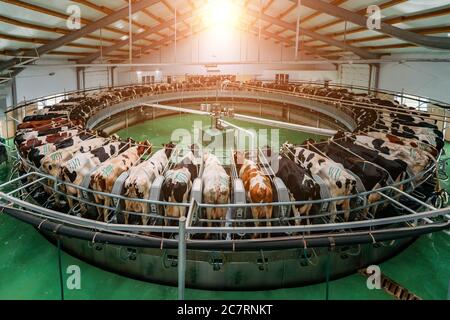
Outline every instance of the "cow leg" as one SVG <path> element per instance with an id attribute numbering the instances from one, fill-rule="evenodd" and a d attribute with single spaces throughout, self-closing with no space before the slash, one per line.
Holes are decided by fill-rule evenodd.
<path id="1" fill-rule="evenodd" d="M 168 215 L 168 210 L 169 210 L 168 206 L 165 206 L 164 211 L 165 216 L 167 217 Z M 167 226 L 168 226 L 168 221 L 169 221 L 168 219 L 164 219 L 164 225 Z"/>
<path id="2" fill-rule="evenodd" d="M 206 208 L 206 215 L 208 220 L 209 220 L 213 219 L 214 209 L 215 208 Z M 207 223 L 208 228 L 210 228 L 212 227 L 212 223 L 213 222 L 209 221 Z M 209 239 L 210 234 L 208 233 L 210 232 L 208 232 L 205 237 L 205 239 Z"/>
<path id="3" fill-rule="evenodd" d="M 258 227 L 259 226 L 259 222 L 256 219 L 258 219 L 258 212 L 257 207 L 252 207 L 251 210 L 253 219 L 255 219 L 255 220 L 254 224 L 255 222 L 255 227 Z M 255 239 L 258 237 L 258 234 L 256 233 L 255 232 L 252 238 Z"/>
<path id="4" fill-rule="evenodd" d="M 98 217 L 97 220 L 103 216 L 103 208 L 101 208 L 97 206 L 96 208 L 98 213 Z M 101 203 L 100 198 L 96 193 L 93 194 L 95 202 L 96 204 Z"/>
<path id="5" fill-rule="evenodd" d="M 300 216 L 300 210 L 297 206 L 293 206 L 292 208 L 294 212 L 294 217 L 299 218 Z M 297 226 L 301 225 L 301 221 L 302 220 L 298 219 L 293 220 L 295 221 L 295 225 Z"/>
<path id="6" fill-rule="evenodd" d="M 74 206 L 73 199 L 70 197 L 66 197 L 67 199 L 68 205 L 71 210 Z"/>
<path id="7" fill-rule="evenodd" d="M 110 206 L 112 201 L 111 200 L 109 196 L 106 196 L 104 200 L 104 206 L 108 207 Z M 107 222 L 107 220 L 108 214 L 110 210 L 106 208 L 105 209 L 104 207 L 103 212 L 104 221 Z M 128 224 L 128 218 L 127 221 L 124 223 Z"/>
<path id="8" fill-rule="evenodd" d="M 334 201 L 333 200 L 330 204 L 330 223 L 334 223 L 336 218 L 337 213 L 336 202 Z"/>
<path id="9" fill-rule="evenodd" d="M 149 214 L 149 209 L 148 204 L 144 203 L 141 203 L 142 213 L 145 214 L 141 217 L 142 219 L 142 223 L 143 225 L 147 225 L 149 220 L 149 217 L 147 216 L 145 216 Z"/>
<path id="10" fill-rule="evenodd" d="M 272 212 L 273 208 L 274 207 L 270 206 L 265 209 L 266 215 L 266 219 L 271 219 L 272 217 Z M 271 227 L 271 221 L 267 221 L 266 223 L 267 227 Z M 270 231 L 268 234 L 268 238 L 272 237 L 271 236 Z"/>
<path id="11" fill-rule="evenodd" d="M 347 199 L 343 201 L 342 208 L 344 212 L 344 220 L 347 222 L 349 220 L 350 210 L 349 212 L 350 206 L 350 199 Z"/>

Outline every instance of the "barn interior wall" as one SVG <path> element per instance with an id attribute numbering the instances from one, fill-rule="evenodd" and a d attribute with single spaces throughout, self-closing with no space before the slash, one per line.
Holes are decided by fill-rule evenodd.
<path id="1" fill-rule="evenodd" d="M 420 95 L 426 97 L 432 98 L 446 102 L 450 102 L 450 62 L 407 62 L 397 63 L 387 63 L 381 64 L 379 88 L 384 89 L 388 89 L 398 91 L 404 91 L 408 93 Z M 392 55 L 387 58 L 422 58 L 420 59 L 429 58 L 450 58 L 450 54 L 421 54 L 419 55 L 407 54 L 401 55 Z"/>
<path id="2" fill-rule="evenodd" d="M 190 38 L 177 41 L 177 45 L 172 44 L 153 51 L 144 57 L 133 61 L 137 63 L 144 63 L 167 64 L 158 66 L 129 69 L 122 69 L 118 71 L 118 84 L 138 83 L 142 75 L 155 75 L 155 81 L 164 81 L 167 75 L 177 76 L 181 77 L 187 74 L 201 74 L 205 75 L 222 74 L 235 74 L 241 81 L 245 77 L 250 77 L 269 80 L 274 79 L 277 72 L 289 73 L 291 78 L 295 80 L 322 80 L 327 79 L 332 81 L 337 79 L 337 71 L 335 66 L 331 64 L 305 65 L 297 66 L 287 65 L 274 68 L 273 63 L 295 60 L 294 47 L 287 47 L 283 44 L 275 43 L 271 40 L 259 39 L 256 35 L 230 30 L 226 31 L 216 30 L 209 30 Z M 258 65 L 253 63 L 258 62 L 263 64 Z M 227 62 L 227 64 L 220 64 L 220 62 Z M 271 64 L 270 66 L 263 63 Z M 193 65 L 185 65 L 189 63 Z M 321 70 L 319 72 L 313 70 Z"/>
<path id="3" fill-rule="evenodd" d="M 57 67 L 53 68 L 28 68 L 26 69 L 16 76 L 17 92 L 17 98 L 18 102 L 22 101 L 55 94 L 67 91 L 76 90 L 77 86 L 76 81 L 76 73 L 74 68 L 68 67 Z M 54 63 L 54 61 L 39 60 L 39 63 Z"/>

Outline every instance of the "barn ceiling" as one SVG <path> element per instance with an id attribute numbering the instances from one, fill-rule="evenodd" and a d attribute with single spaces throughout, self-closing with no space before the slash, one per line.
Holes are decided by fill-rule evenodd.
<path id="1" fill-rule="evenodd" d="M 240 11 L 237 23 L 233 23 L 233 28 L 257 34 L 289 47 L 295 47 L 297 36 L 297 17 L 299 12 L 299 50 L 323 57 L 340 57 L 351 54 L 368 59 L 391 53 L 408 52 L 440 51 L 450 49 L 450 4 L 448 0 L 300 0 L 300 8 L 296 0 L 132 0 L 132 22 L 131 26 L 134 58 L 138 57 L 172 43 L 176 35 L 177 41 L 208 29 L 208 19 L 205 9 L 215 1 L 229 2 Z M 17 64 L 34 62 L 36 58 L 49 57 L 75 60 L 81 63 L 97 62 L 100 57 L 105 61 L 126 61 L 129 56 L 129 36 L 130 32 L 128 0 L 60 0 L 56 1 L 40 0 L 0 0 L 0 72 L 9 73 L 20 70 Z M 366 20 L 368 5 L 377 5 L 381 10 L 383 28 L 379 30 L 370 30 L 358 23 L 358 19 Z M 68 30 L 67 21 L 70 15 L 68 8 L 77 5 L 81 14 L 81 30 Z M 344 19 L 339 13 L 349 16 Z"/>

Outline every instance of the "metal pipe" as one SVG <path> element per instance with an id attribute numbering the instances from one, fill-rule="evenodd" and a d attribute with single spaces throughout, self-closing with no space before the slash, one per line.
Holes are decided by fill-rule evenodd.
<path id="1" fill-rule="evenodd" d="M 179 220 L 179 232 L 178 237 L 179 235 L 178 244 L 178 300 L 185 300 L 185 284 L 186 262 L 186 217 L 182 216 Z"/>
<path id="2" fill-rule="evenodd" d="M 450 225 L 450 221 L 446 223 L 436 223 L 432 225 L 423 225 L 412 228 L 408 227 L 377 230 L 355 231 L 351 233 L 344 233 L 340 232 L 333 234 L 329 233 L 317 235 L 307 235 L 254 240 L 242 240 L 238 241 L 234 240 L 223 241 L 207 240 L 192 240 L 187 242 L 187 249 L 212 250 L 253 251 L 262 249 L 269 250 L 275 250 L 304 247 L 305 243 L 310 247 L 329 247 L 330 243 L 330 238 L 335 241 L 336 246 L 378 242 L 418 236 L 424 234 L 438 231 L 448 229 Z M 66 236 L 92 241 L 103 243 L 125 246 L 130 246 L 150 248 L 161 248 L 161 239 L 148 237 L 138 234 L 126 235 L 117 232 L 109 233 L 99 232 L 65 224 L 58 224 L 34 213 L 8 207 L 1 207 L 4 212 L 13 217 L 37 227 L 42 231 L 59 234 Z M 171 239 L 164 239 L 164 248 L 177 249 L 178 245 L 178 241 Z"/>
<path id="3" fill-rule="evenodd" d="M 337 64 L 366 64 L 389 63 L 423 62 L 446 63 L 450 62 L 450 58 L 387 58 L 385 59 L 355 59 L 333 60 L 301 60 L 297 61 L 293 60 L 267 61 L 248 60 L 246 61 L 222 61 L 214 62 L 214 64 L 221 65 L 260 65 L 267 66 L 292 65 Z M 95 63 L 89 64 L 85 63 L 69 64 L 38 64 L 21 66 L 21 68 L 44 68 L 63 67 L 65 68 L 70 67 L 74 68 L 79 67 L 93 67 L 91 68 L 112 66 L 125 68 L 134 67 L 162 67 L 185 66 L 202 66 L 210 64 L 210 62 L 173 62 L 171 63 L 132 63 L 134 64 L 126 63 Z"/>

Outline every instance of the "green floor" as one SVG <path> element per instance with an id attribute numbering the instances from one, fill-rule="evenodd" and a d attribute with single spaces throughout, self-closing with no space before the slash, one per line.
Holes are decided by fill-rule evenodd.
<path id="1" fill-rule="evenodd" d="M 58 250 L 31 227 L 4 214 L 0 214 L 0 299 L 61 299 L 58 267 Z M 422 237 L 399 255 L 380 265 L 382 272 L 417 295 L 425 299 L 447 299 L 450 279 L 450 236 L 441 232 Z M 81 269 L 81 290 L 71 290 L 65 289 L 65 299 L 177 299 L 177 288 L 164 286 L 129 279 L 94 267 L 63 253 L 62 257 L 63 271 L 70 265 L 78 265 Z M 236 292 L 223 292 L 195 290 L 188 289 L 185 294 L 188 299 L 325 299 L 326 284 L 319 284 L 303 287 L 268 291 Z M 184 116 L 176 116 L 136 126 L 121 131 L 120 136 L 131 136 L 138 140 L 150 139 L 155 145 L 167 142 L 173 127 L 191 128 L 193 121 L 198 117 Z M 330 282 L 329 289 L 330 299 L 391 299 L 393 298 L 382 290 L 368 290 L 366 286 L 366 278 L 357 274 Z M 280 130 L 280 141 L 289 140 L 297 144 L 311 135 L 304 135 L 286 130 Z M 3 164 L 0 168 L 0 181 L 7 181 L 11 169 Z M 68 276 L 64 273 L 64 281 Z M 253 129 L 260 127 L 252 125 Z"/>

